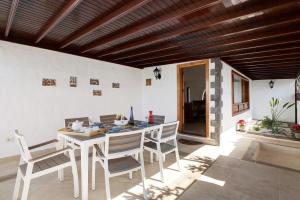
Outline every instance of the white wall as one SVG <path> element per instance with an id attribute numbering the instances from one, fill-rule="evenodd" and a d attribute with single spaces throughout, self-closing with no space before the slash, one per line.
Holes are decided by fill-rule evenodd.
<path id="1" fill-rule="evenodd" d="M 223 132 L 230 131 L 231 131 L 235 128 L 236 124 L 240 119 L 249 120 L 251 119 L 252 115 L 251 111 L 252 111 L 254 102 L 253 104 L 252 100 L 253 94 L 252 82 L 249 78 L 249 83 L 250 103 L 250 109 L 247 111 L 243 113 L 233 116 L 232 115 L 232 77 L 232 70 L 237 71 L 227 64 L 223 62 L 222 63 L 222 72 L 223 80 L 222 84 L 223 94 L 222 96 L 223 106 L 222 108 L 223 118 L 222 122 Z"/>
<path id="2" fill-rule="evenodd" d="M 252 101 L 255 106 L 254 108 L 253 106 L 253 118 L 256 119 L 263 119 L 264 116 L 269 116 L 270 118 L 270 113 L 269 102 L 272 97 L 277 98 L 279 98 L 280 102 L 281 106 L 282 105 L 287 102 L 295 102 L 295 80 L 291 79 L 281 79 L 276 80 L 272 80 L 274 81 L 274 88 L 270 90 L 269 83 L 270 80 L 257 80 L 253 81 L 253 86 Z M 284 114 L 281 119 L 283 121 L 291 122 L 295 122 L 295 108 L 294 106 Z"/>
<path id="3" fill-rule="evenodd" d="M 147 68 L 143 69 L 143 95 L 142 99 L 143 105 L 143 115 L 145 118 L 148 114 L 148 111 L 153 111 L 153 114 L 162 115 L 166 115 L 166 121 L 168 122 L 177 120 L 177 64 L 172 64 L 168 65 L 161 66 L 162 72 L 162 78 L 156 81 L 153 73 L 154 67 Z M 145 80 L 150 78 L 152 79 L 152 86 L 145 86 Z"/>
<path id="4" fill-rule="evenodd" d="M 202 100 L 202 95 L 206 87 L 205 72 L 205 68 L 204 66 L 200 66 L 196 68 L 185 69 L 184 72 L 184 76 L 185 88 L 190 87 L 191 91 L 190 98 L 191 101 L 198 100 Z M 185 92 L 184 96 L 185 100 L 186 103 L 187 101 L 187 89 L 185 89 L 184 92 Z"/>
<path id="5" fill-rule="evenodd" d="M 99 121 L 99 114 L 122 113 L 128 115 L 131 104 L 134 108 L 134 116 L 138 119 L 142 119 L 142 70 L 76 56 L 61 53 L 17 44 L 0 41 L 0 111 L 1 115 L 0 130 L 0 157 L 10 156 L 18 153 L 16 141 L 6 142 L 7 139 L 13 137 L 13 129 L 20 129 L 27 139 L 28 143 L 32 145 L 43 141 L 55 138 L 57 129 L 63 127 L 65 118 L 88 116 L 94 121 Z M 41 87 L 42 78 L 55 78 L 57 82 L 57 87 Z M 69 87 L 69 76 L 77 76 L 78 87 L 74 88 Z M 100 81 L 100 86 L 93 86 L 89 85 L 89 78 L 98 78 Z M 92 89 L 101 89 L 104 96 L 92 96 Z M 112 89 L 112 82 L 120 82 L 120 89 Z M 164 78 L 171 78 L 164 74 Z"/>

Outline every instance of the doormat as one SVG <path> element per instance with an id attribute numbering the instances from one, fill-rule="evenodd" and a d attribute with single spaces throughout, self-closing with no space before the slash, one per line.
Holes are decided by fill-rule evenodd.
<path id="1" fill-rule="evenodd" d="M 196 141 L 195 141 L 183 139 L 179 139 L 178 141 L 182 144 L 191 145 L 199 145 L 204 143 Z"/>

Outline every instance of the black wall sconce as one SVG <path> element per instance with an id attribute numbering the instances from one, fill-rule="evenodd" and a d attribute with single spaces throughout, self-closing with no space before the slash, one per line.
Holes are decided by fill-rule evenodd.
<path id="1" fill-rule="evenodd" d="M 161 79 L 161 69 L 159 69 L 156 67 L 153 71 L 154 75 L 156 79 L 157 81 L 157 79 Z"/>
<path id="2" fill-rule="evenodd" d="M 269 86 L 272 90 L 274 86 L 274 81 L 272 79 L 269 83 Z"/>

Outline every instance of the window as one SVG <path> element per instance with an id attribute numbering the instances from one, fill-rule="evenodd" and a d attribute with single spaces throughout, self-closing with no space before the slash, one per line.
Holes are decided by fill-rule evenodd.
<path id="1" fill-rule="evenodd" d="M 236 115 L 245 111 L 249 109 L 249 80 L 237 73 L 233 71 L 232 72 L 232 103 L 233 103 L 232 107 L 232 111 L 233 115 Z"/>

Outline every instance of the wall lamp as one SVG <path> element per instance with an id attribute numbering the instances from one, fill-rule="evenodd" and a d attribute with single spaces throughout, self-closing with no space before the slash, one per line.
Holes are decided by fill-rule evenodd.
<path id="1" fill-rule="evenodd" d="M 272 90 L 274 86 L 274 81 L 272 79 L 269 83 L 269 86 Z"/>
<path id="2" fill-rule="evenodd" d="M 156 67 L 153 71 L 154 75 L 156 79 L 157 81 L 157 79 L 161 79 L 161 69 L 159 69 Z"/>

